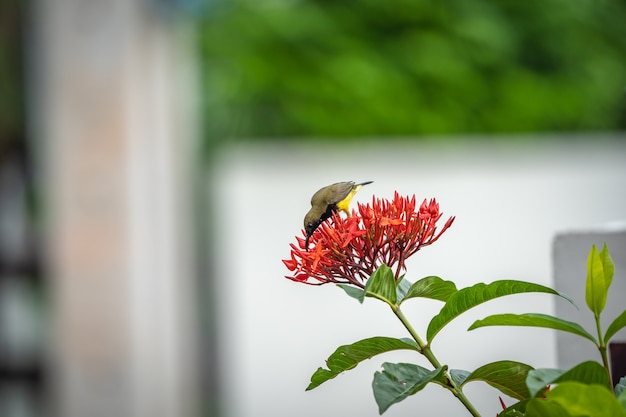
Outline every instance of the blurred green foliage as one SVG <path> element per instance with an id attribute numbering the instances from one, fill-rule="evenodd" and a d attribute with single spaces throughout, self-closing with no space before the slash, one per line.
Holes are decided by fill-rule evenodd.
<path id="1" fill-rule="evenodd" d="M 370 0 L 339 1 L 321 0 L 232 0 L 215 3 L 201 24 L 204 101 L 203 116 L 209 139 L 241 137 L 421 135 L 445 134 L 619 130 L 626 128 L 626 2 L 619 0 L 398 0 L 392 1 Z"/>

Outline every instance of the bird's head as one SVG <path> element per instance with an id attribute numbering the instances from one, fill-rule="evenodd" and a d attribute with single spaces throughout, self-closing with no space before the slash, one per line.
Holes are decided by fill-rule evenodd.
<path id="1" fill-rule="evenodd" d="M 306 232 L 307 237 L 310 237 L 313 233 L 316 228 L 320 225 L 321 221 L 319 217 L 311 216 L 307 215 L 305 218 L 304 223 L 304 228 Z"/>
<path id="2" fill-rule="evenodd" d="M 308 251 L 308 246 L 309 240 L 315 230 L 321 223 L 320 217 L 316 212 L 311 211 L 305 216 L 304 223 L 304 227 L 306 234 L 306 238 L 305 245 Z"/>

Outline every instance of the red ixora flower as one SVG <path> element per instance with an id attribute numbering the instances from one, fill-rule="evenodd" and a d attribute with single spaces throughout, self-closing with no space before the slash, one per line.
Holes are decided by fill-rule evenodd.
<path id="1" fill-rule="evenodd" d="M 313 285 L 319 285 L 327 283 L 350 284 L 363 288 L 366 280 L 383 264 L 395 269 L 395 276 L 397 280 L 405 267 L 406 260 L 420 249 L 433 243 L 449 228 L 455 218 L 451 216 L 438 232 L 436 224 L 443 214 L 439 212 L 439 205 L 435 199 L 424 200 L 417 210 L 415 197 L 402 197 L 395 191 L 393 200 L 379 199 L 374 197 L 371 204 L 358 204 L 358 209 L 352 211 L 352 216 L 344 219 L 337 213 L 332 214 L 331 221 L 323 222 L 313 234 L 310 240 L 311 248 L 305 248 L 305 231 L 301 237 L 296 236 L 297 244 L 290 244 L 291 250 L 290 259 L 282 261 L 293 275 L 285 277 L 291 280 Z"/>

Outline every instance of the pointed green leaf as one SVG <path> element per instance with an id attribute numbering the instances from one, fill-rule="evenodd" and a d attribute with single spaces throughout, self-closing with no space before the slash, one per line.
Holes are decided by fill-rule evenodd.
<path id="1" fill-rule="evenodd" d="M 607 282 L 607 289 L 611 285 L 614 274 L 615 267 L 612 259 L 609 252 L 607 245 L 605 241 L 602 251 L 600 253 L 602 263 L 605 277 L 605 281 Z"/>
<path id="2" fill-rule="evenodd" d="M 465 381 L 470 374 L 470 372 L 469 371 L 453 369 L 449 372 L 452 380 L 458 387 L 462 386 Z"/>
<path id="3" fill-rule="evenodd" d="M 470 326 L 468 330 L 472 330 L 477 328 L 489 326 L 523 326 L 547 328 L 569 332 L 581 336 L 590 340 L 597 345 L 596 339 L 582 327 L 579 324 L 548 315 L 532 313 L 524 314 L 502 314 L 489 316 L 481 320 L 477 320 Z"/>
<path id="4" fill-rule="evenodd" d="M 406 295 L 408 291 L 412 285 L 411 282 L 406 279 L 405 279 L 403 275 L 399 280 L 397 284 L 396 292 L 397 294 L 397 304 L 400 304 Z"/>
<path id="5" fill-rule="evenodd" d="M 564 298 L 573 303 L 567 296 L 553 289 L 538 284 L 520 281 L 508 280 L 502 280 L 493 282 L 489 284 L 480 283 L 470 287 L 464 288 L 452 294 L 440 311 L 430 322 L 427 331 L 427 339 L 430 343 L 434 337 L 442 328 L 459 315 L 472 308 L 487 301 L 503 296 L 522 293 L 537 292 L 553 294 Z"/>
<path id="6" fill-rule="evenodd" d="M 611 392 L 603 386 L 595 384 L 584 384 L 577 382 L 563 382 L 553 389 L 546 393 L 546 398 L 536 398 L 528 402 L 525 417 L 559 417 L 563 416 L 568 417 L 626 417 L 626 412 Z"/>
<path id="7" fill-rule="evenodd" d="M 587 305 L 594 315 L 599 316 L 605 307 L 609 288 L 611 284 L 614 271 L 614 265 L 605 243 L 602 253 L 598 252 L 597 248 L 593 244 L 590 251 L 587 262 L 586 301 Z"/>
<path id="8" fill-rule="evenodd" d="M 361 288 L 346 284 L 336 284 L 345 291 L 347 295 L 357 300 L 361 303 L 363 303 L 365 295 L 365 291 Z"/>
<path id="9" fill-rule="evenodd" d="M 619 331 L 626 326 L 626 309 L 610 324 L 606 331 L 604 339 L 605 343 L 606 343 Z"/>
<path id="10" fill-rule="evenodd" d="M 428 276 L 418 281 L 411 286 L 403 299 L 404 300 L 411 298 L 420 297 L 433 299 L 443 301 L 447 301 L 451 295 L 455 293 L 457 289 L 454 283 L 450 281 L 445 281 L 436 276 Z"/>
<path id="11" fill-rule="evenodd" d="M 587 361 L 579 364 L 567 371 L 555 369 L 538 369 L 530 371 L 526 380 L 531 396 L 534 397 L 543 392 L 546 386 L 553 384 L 560 384 L 564 382 L 578 382 L 588 384 L 597 384 L 607 386 L 609 379 L 605 368 L 595 361 Z"/>
<path id="12" fill-rule="evenodd" d="M 366 295 L 382 299 L 391 304 L 395 304 L 397 300 L 396 283 L 393 271 L 387 266 L 383 264 L 376 270 L 368 280 L 365 287 Z"/>
<path id="13" fill-rule="evenodd" d="M 340 346 L 326 361 L 328 369 L 320 368 L 312 375 L 310 384 L 305 390 L 310 390 L 335 377 L 342 372 L 356 367 L 359 363 L 376 355 L 395 350 L 405 349 L 418 351 L 419 349 L 417 345 L 413 340 L 404 338 L 400 339 L 385 337 L 371 337 L 373 338 L 364 339 L 349 345 Z"/>
<path id="14" fill-rule="evenodd" d="M 604 386 L 608 386 L 609 380 L 609 376 L 605 368 L 597 362 L 593 361 L 587 361 L 579 364 L 568 370 L 551 383 L 559 384 L 567 381 L 578 382 L 586 384 L 596 384 Z"/>
<path id="15" fill-rule="evenodd" d="M 507 395 L 521 400 L 531 397 L 525 382 L 528 374 L 533 368 L 529 365 L 518 362 L 510 361 L 499 361 L 484 365 L 472 372 L 466 379 L 464 384 L 473 381 L 483 381 Z"/>
<path id="16" fill-rule="evenodd" d="M 444 372 L 445 368 L 441 367 L 432 371 L 414 364 L 401 363 L 397 364 L 387 363 L 383 363 L 383 370 L 375 373 L 372 385 L 375 399 L 378 405 L 380 414 L 382 414 L 392 405 L 399 402 L 423 389 L 430 382 L 436 382 L 441 384 L 445 384 Z"/>
<path id="17" fill-rule="evenodd" d="M 596 315 L 603 309 L 606 298 L 604 283 L 604 278 L 602 264 L 600 256 L 595 245 L 592 245 L 587 261 L 586 295 L 586 303 L 589 309 Z"/>

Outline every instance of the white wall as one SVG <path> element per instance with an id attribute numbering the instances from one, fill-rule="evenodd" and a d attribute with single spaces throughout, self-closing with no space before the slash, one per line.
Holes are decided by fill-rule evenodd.
<path id="1" fill-rule="evenodd" d="M 282 416 L 315 417 L 378 416 L 371 388 L 373 374 L 383 362 L 413 361 L 426 366 L 427 361 L 402 352 L 375 357 L 309 393 L 304 391 L 311 375 L 338 346 L 376 335 L 408 337 L 399 323 L 382 303 L 369 299 L 361 306 L 334 286 L 310 287 L 283 278 L 288 272 L 281 261 L 289 256 L 289 244 L 300 231 L 311 195 L 323 185 L 342 180 L 376 181 L 361 190 L 355 199 L 366 203 L 373 196 L 392 197 L 394 190 L 422 198 L 436 197 L 445 216 L 457 215 L 455 223 L 437 243 L 414 256 L 409 262 L 407 278 L 414 281 L 431 273 L 456 282 L 459 287 L 506 278 L 551 285 L 551 245 L 555 232 L 589 227 L 626 219 L 626 145 L 616 137 L 537 138 L 524 142 L 462 140 L 454 143 L 417 142 L 413 144 L 383 140 L 370 144 L 359 142 L 341 147 L 331 144 L 257 146 L 249 144 L 223 150 L 209 180 L 216 190 L 218 234 L 211 239 L 220 264 L 218 273 L 220 337 L 227 417 Z M 496 312 L 553 312 L 555 304 L 566 302 L 547 295 L 519 295 L 492 302 L 464 314 L 440 333 L 432 346 L 438 358 L 452 367 L 471 370 L 487 362 L 503 359 L 518 360 L 537 367 L 556 367 L 555 334 L 543 329 L 497 328 L 464 331 L 474 320 Z M 414 416 L 419 409 L 426 415 L 464 415 L 464 410 L 450 393 L 435 385 L 389 409 L 385 416 Z M 474 382 L 465 390 L 486 417 L 499 411 L 498 391 Z M 412 300 L 405 311 L 422 335 L 440 304 L 433 301 Z"/>

